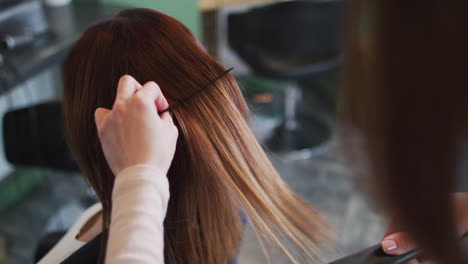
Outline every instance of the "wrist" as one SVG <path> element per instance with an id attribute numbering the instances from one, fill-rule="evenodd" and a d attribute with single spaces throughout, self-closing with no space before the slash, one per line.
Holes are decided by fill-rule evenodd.
<path id="1" fill-rule="evenodd" d="M 148 173 L 158 175 L 164 175 L 168 174 L 164 170 L 157 166 L 149 164 L 141 163 L 129 166 L 119 171 L 115 176 L 120 178 L 121 177 L 125 177 L 129 175 L 139 174 L 144 173 Z"/>

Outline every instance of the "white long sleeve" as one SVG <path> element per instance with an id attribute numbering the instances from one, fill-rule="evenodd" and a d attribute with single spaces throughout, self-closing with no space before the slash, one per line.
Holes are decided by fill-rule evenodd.
<path id="1" fill-rule="evenodd" d="M 125 169 L 117 175 L 112 195 L 112 204 L 111 221 L 106 256 L 106 264 L 125 264 L 129 263 L 138 264 L 153 264 L 164 263 L 164 231 L 163 222 L 166 214 L 169 197 L 169 184 L 166 176 L 157 168 L 145 165 L 136 165 Z"/>

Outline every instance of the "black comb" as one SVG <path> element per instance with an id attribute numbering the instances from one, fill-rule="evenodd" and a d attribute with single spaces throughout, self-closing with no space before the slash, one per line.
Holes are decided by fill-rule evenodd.
<path id="1" fill-rule="evenodd" d="M 404 264 L 417 257 L 422 253 L 422 250 L 418 249 L 413 250 L 405 254 L 399 255 L 389 255 L 385 253 L 382 249 L 380 244 L 379 244 L 366 249 L 351 255 L 329 263 L 330 264 Z M 461 244 L 461 248 L 465 250 L 468 249 L 468 232 L 462 236 L 460 240 Z"/>
<path id="2" fill-rule="evenodd" d="M 161 115 L 165 112 L 170 111 L 176 106 L 188 100 L 197 94 L 204 89 L 211 85 L 234 69 L 234 67 L 231 68 L 223 72 L 213 79 L 206 84 L 202 86 L 196 90 L 192 93 L 179 100 L 164 110 L 163 110 L 157 114 Z"/>
<path id="3" fill-rule="evenodd" d="M 351 255 L 338 260 L 334 261 L 328 264 L 402 264 L 406 263 L 415 258 L 419 256 L 421 252 L 420 250 L 414 250 L 402 255 L 389 255 L 385 253 L 382 249 L 380 244 L 379 244 Z"/>

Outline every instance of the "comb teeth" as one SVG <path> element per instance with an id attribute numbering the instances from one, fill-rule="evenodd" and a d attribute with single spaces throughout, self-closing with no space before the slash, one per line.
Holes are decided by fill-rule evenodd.
<path id="1" fill-rule="evenodd" d="M 218 75 L 218 76 L 213 79 L 206 84 L 202 86 L 196 90 L 192 93 L 179 100 L 164 110 L 160 112 L 159 111 L 159 115 L 163 114 L 163 113 L 171 110 L 176 106 L 190 99 L 201 91 L 217 81 L 218 80 L 223 77 L 227 74 L 232 70 L 235 68 L 233 67 L 231 67 L 231 68 Z"/>

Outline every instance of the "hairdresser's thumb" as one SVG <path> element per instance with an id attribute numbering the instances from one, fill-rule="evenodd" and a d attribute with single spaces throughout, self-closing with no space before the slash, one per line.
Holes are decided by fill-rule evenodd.
<path id="1" fill-rule="evenodd" d="M 97 108 L 95 112 L 95 119 L 96 125 L 98 129 L 101 127 L 102 123 L 107 115 L 111 112 L 111 110 L 104 108 Z"/>
<path id="2" fill-rule="evenodd" d="M 172 115 L 170 112 L 166 112 L 161 115 L 161 118 L 166 125 L 173 128 L 175 131 L 176 136 L 178 133 L 177 127 L 175 125 L 173 120 Z"/>
<path id="3" fill-rule="evenodd" d="M 406 233 L 402 232 L 398 232 L 385 237 L 381 242 L 382 248 L 387 254 L 394 255 L 400 255 L 412 250 L 416 248 L 415 247 L 406 234 Z"/>

